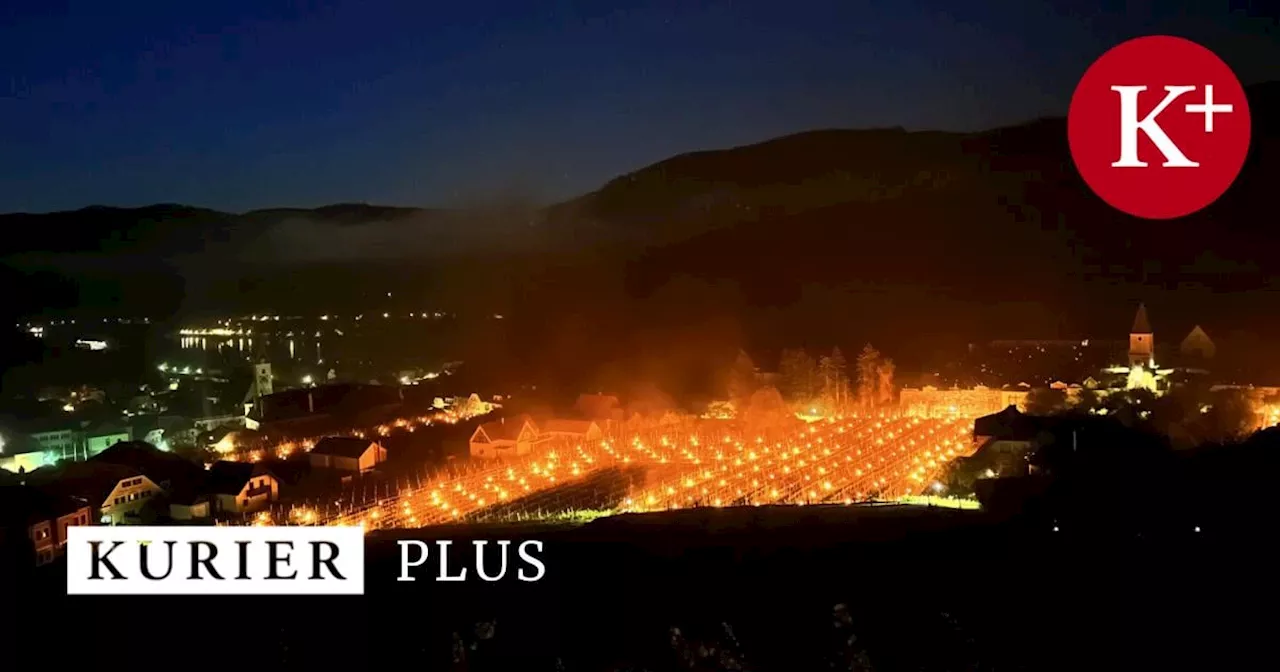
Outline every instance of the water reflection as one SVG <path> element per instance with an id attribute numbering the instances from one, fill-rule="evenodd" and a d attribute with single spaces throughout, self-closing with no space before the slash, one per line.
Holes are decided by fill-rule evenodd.
<path id="1" fill-rule="evenodd" d="M 174 337 L 170 343 L 180 347 L 180 351 L 162 355 L 162 361 L 200 366 L 229 375 L 243 374 L 250 362 L 264 361 L 272 363 L 276 378 L 294 380 L 309 374 L 316 380 L 329 378 L 331 369 L 337 378 L 363 380 L 402 375 L 406 371 L 439 371 L 445 363 L 461 360 L 459 332 L 452 324 L 435 321 L 384 325 L 379 322 L 375 328 L 361 328 L 350 325 L 317 329 L 313 326 L 296 325 L 277 331 L 226 329 L 188 329 Z"/>

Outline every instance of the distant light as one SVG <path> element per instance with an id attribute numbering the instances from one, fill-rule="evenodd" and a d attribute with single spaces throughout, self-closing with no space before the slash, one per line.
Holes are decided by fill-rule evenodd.
<path id="1" fill-rule="evenodd" d="M 313 384 L 313 377 L 310 375 L 305 375 L 302 379 L 302 384 L 309 385 Z"/>
<path id="2" fill-rule="evenodd" d="M 320 315 L 320 320 L 325 321 L 326 321 L 330 318 L 329 317 L 328 315 L 322 315 L 321 317 Z"/>
<path id="3" fill-rule="evenodd" d="M 158 367 L 159 370 L 163 372 L 168 370 L 168 364 L 166 363 L 161 363 Z"/>
<path id="4" fill-rule="evenodd" d="M 389 313 L 384 312 L 382 315 L 385 318 L 389 318 Z"/>
<path id="5" fill-rule="evenodd" d="M 403 385 L 410 385 L 412 381 L 411 380 L 409 376 L 402 376 L 400 379 L 400 384 Z"/>
<path id="6" fill-rule="evenodd" d="M 1053 529 L 1054 532 L 1058 532 L 1059 531 L 1059 527 L 1058 526 L 1054 526 Z"/>
<path id="7" fill-rule="evenodd" d="M 387 297 L 391 297 L 392 295 L 392 293 L 391 292 L 387 292 L 386 295 Z"/>
<path id="8" fill-rule="evenodd" d="M 941 492 L 945 486 L 940 482 L 935 482 L 932 487 L 935 492 Z"/>
<path id="9" fill-rule="evenodd" d="M 991 478 L 995 477 L 996 473 L 995 471 L 991 469 L 987 469 L 985 473 L 985 474 L 987 478 Z"/>
<path id="10" fill-rule="evenodd" d="M 1194 532 L 1198 533 L 1201 532 L 1201 528 L 1198 526 L 1197 525 L 1194 529 Z"/>
<path id="11" fill-rule="evenodd" d="M 105 341 L 93 339 L 77 339 L 76 346 L 94 351 L 98 351 L 107 349 L 108 345 Z"/>
<path id="12" fill-rule="evenodd" d="M 504 319 L 504 316 L 501 314 L 494 314 L 494 318 L 499 320 Z"/>
<path id="13" fill-rule="evenodd" d="M 72 404 L 68 403 L 68 404 L 63 405 L 62 410 L 66 412 L 74 412 L 75 408 Z"/>
<path id="14" fill-rule="evenodd" d="M 427 379 L 434 379 L 438 377 L 440 373 L 434 372 L 429 372 L 425 374 L 424 373 L 424 378 Z"/>

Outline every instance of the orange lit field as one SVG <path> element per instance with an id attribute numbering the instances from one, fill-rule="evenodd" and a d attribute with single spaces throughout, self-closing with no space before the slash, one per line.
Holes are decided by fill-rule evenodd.
<path id="1" fill-rule="evenodd" d="M 836 418 L 748 436 L 728 423 L 658 427 L 626 436 L 616 433 L 592 442 L 565 440 L 541 443 L 527 456 L 506 462 L 474 463 L 466 472 L 438 475 L 420 487 L 369 505 L 324 511 L 302 508 L 259 516 L 258 524 L 349 525 L 367 529 L 415 527 L 463 521 L 548 519 L 700 507 L 751 506 L 769 504 L 832 504 L 890 500 L 933 492 L 935 480 L 948 459 L 972 452 L 971 421 L 883 415 Z"/>

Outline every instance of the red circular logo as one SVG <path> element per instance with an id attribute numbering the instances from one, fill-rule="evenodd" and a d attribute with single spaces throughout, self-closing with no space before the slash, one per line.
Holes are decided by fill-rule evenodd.
<path id="1" fill-rule="evenodd" d="M 1068 115 L 1068 138 L 1073 160 L 1084 181 L 1103 201 L 1130 215 L 1151 219 L 1170 219 L 1194 213 L 1218 199 L 1235 180 L 1247 156 L 1251 125 L 1244 89 L 1228 65 L 1207 48 L 1186 39 L 1168 36 L 1151 36 L 1129 40 L 1109 50 L 1088 68 L 1074 92 Z"/>

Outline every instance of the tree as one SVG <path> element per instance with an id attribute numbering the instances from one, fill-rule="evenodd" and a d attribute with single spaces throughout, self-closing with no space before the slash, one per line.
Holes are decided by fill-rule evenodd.
<path id="1" fill-rule="evenodd" d="M 877 400 L 877 388 L 879 381 L 880 353 L 868 342 L 858 356 L 856 364 L 857 378 L 857 401 L 860 406 L 868 408 L 874 405 Z"/>
<path id="2" fill-rule="evenodd" d="M 742 409 L 746 407 L 751 395 L 756 390 L 757 382 L 755 365 L 745 351 L 740 351 L 730 371 L 728 386 L 728 398 L 734 403 L 735 408 Z"/>
<path id="3" fill-rule="evenodd" d="M 790 413 L 782 396 L 778 390 L 770 385 L 756 389 L 752 394 L 741 417 L 745 417 L 747 421 L 757 428 L 772 428 L 794 417 Z"/>
<path id="4" fill-rule="evenodd" d="M 806 403 L 814 399 L 817 395 L 816 385 L 819 377 L 818 370 L 818 365 L 814 358 L 802 349 L 785 349 L 781 355 L 779 366 L 779 375 L 782 392 L 786 398 L 794 402 Z"/>
<path id="5" fill-rule="evenodd" d="M 1024 404 L 1026 414 L 1044 416 L 1058 414 L 1067 409 L 1067 400 L 1065 391 L 1047 388 L 1034 388 L 1028 392 Z"/>
<path id="6" fill-rule="evenodd" d="M 1093 411 L 1101 406 L 1101 399 L 1096 390 L 1085 387 L 1080 389 L 1078 394 L 1074 400 L 1074 409 L 1084 412 L 1089 412 Z"/>
<path id="7" fill-rule="evenodd" d="M 1259 428 L 1259 419 L 1249 394 L 1243 390 L 1227 389 L 1214 393 L 1212 405 L 1208 410 L 1206 418 L 1210 437 L 1220 440 L 1239 440 L 1249 435 Z"/>
<path id="8" fill-rule="evenodd" d="M 878 365 L 877 374 L 876 403 L 882 406 L 892 404 L 894 399 L 895 391 L 893 378 L 896 368 L 894 362 L 890 359 L 884 359 Z"/>
<path id="9" fill-rule="evenodd" d="M 846 405 L 849 395 L 849 378 L 847 368 L 847 362 L 839 347 L 833 347 L 830 357 L 832 369 L 834 373 L 833 380 L 833 394 L 836 406 L 842 408 Z"/>
<path id="10" fill-rule="evenodd" d="M 823 404 L 829 408 L 841 408 L 845 405 L 848 395 L 847 390 L 848 384 L 847 365 L 842 353 L 837 346 L 829 355 L 820 358 L 818 366 Z"/>
<path id="11" fill-rule="evenodd" d="M 957 457 L 946 463 L 938 479 L 953 496 L 965 497 L 973 495 L 975 482 L 978 478 L 978 473 L 976 469 L 976 460 L 970 457 Z"/>

